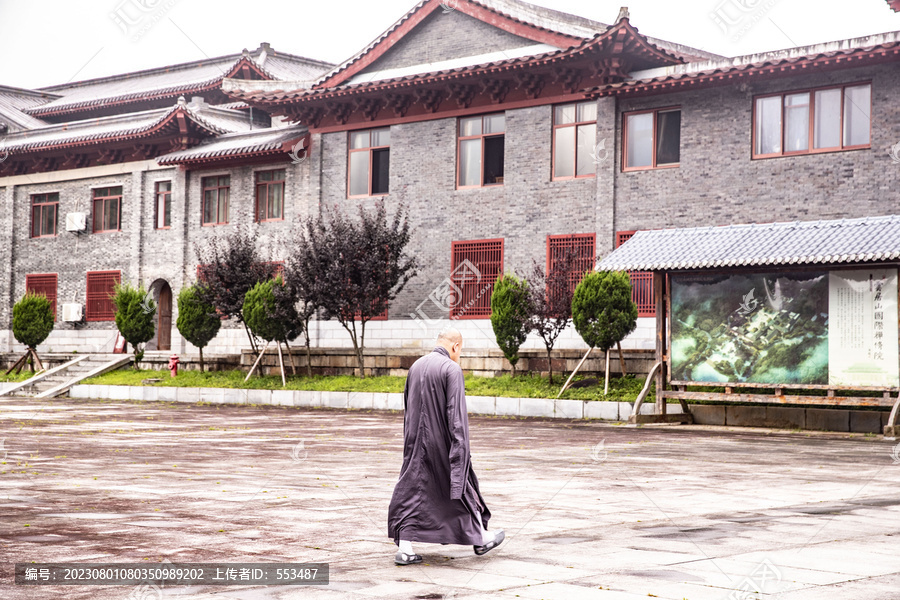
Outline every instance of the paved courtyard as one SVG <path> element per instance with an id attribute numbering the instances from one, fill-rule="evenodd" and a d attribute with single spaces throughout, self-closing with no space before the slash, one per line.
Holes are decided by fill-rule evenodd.
<path id="1" fill-rule="evenodd" d="M 473 462 L 494 517 L 491 525 L 507 530 L 505 545 L 481 558 L 465 547 L 418 544 L 424 565 L 394 567 L 394 545 L 385 535 L 387 505 L 401 464 L 401 413 L 239 406 L 0 398 L 0 524 L 0 599 L 206 599 L 469 598 L 726 600 L 747 598 L 871 600 L 900 598 L 900 463 L 895 444 L 875 436 L 676 426 L 634 428 L 598 422 L 471 417 Z M 14 562 L 112 562 L 155 563 L 164 562 L 330 562 L 328 587 L 167 587 L 155 589 L 120 586 L 17 586 L 12 583 Z"/>

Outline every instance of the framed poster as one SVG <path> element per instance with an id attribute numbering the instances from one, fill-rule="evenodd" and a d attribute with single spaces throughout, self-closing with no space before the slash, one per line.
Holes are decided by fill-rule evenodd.
<path id="1" fill-rule="evenodd" d="M 875 270 L 832 271 L 829 275 L 829 305 L 831 317 L 829 336 L 829 385 L 850 386 L 877 386 L 898 387 L 898 286 L 896 269 Z"/>
<path id="2" fill-rule="evenodd" d="M 798 384 L 819 387 L 837 386 L 894 387 L 900 385 L 898 369 L 898 344 L 897 269 L 824 270 L 728 274 L 671 274 L 670 354 L 672 379 L 685 382 Z"/>

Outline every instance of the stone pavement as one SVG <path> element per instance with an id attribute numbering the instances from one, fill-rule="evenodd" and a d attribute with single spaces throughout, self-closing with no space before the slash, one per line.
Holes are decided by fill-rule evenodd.
<path id="1" fill-rule="evenodd" d="M 34 599 L 371 599 L 510 598 L 615 600 L 654 597 L 678 600 L 777 598 L 781 600 L 900 599 L 900 447 L 877 436 L 675 426 L 632 428 L 599 422 L 471 417 L 473 463 L 494 516 L 491 525 L 507 530 L 505 545 L 481 558 L 464 547 L 418 544 L 424 565 L 395 567 L 392 558 L 395 547 L 385 536 L 387 506 L 401 463 L 402 414 L 389 412 L 92 400 L 0 398 L 0 494 L 0 599 Z M 14 562 L 128 562 L 154 564 L 161 562 L 330 562 L 328 587 L 166 587 L 161 590 L 123 586 L 16 586 L 11 582 Z"/>

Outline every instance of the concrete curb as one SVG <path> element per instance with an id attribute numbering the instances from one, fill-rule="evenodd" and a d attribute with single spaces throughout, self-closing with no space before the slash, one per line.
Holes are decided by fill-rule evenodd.
<path id="1" fill-rule="evenodd" d="M 347 409 L 403 410 L 403 395 L 399 393 L 339 392 L 211 388 L 183 388 L 167 387 L 94 385 L 80 384 L 69 389 L 69 397 L 83 399 L 100 399 L 154 401 L 199 402 L 222 404 L 249 404 Z M 468 413 L 481 415 L 554 418 L 561 419 L 595 419 L 625 421 L 631 413 L 634 403 L 537 398 L 520 398 L 467 396 Z M 653 414 L 654 404 L 644 404 L 641 409 L 641 414 Z M 681 413 L 681 406 L 669 404 L 669 413 Z"/>

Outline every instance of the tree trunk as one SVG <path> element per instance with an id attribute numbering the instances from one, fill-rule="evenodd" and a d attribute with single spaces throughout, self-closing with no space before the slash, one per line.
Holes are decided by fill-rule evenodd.
<path id="1" fill-rule="evenodd" d="M 258 347 L 255 342 L 255 339 L 246 323 L 242 320 L 241 320 L 249 339 L 253 353 L 256 354 L 258 353 Z"/>
<path id="2" fill-rule="evenodd" d="M 621 347 L 620 342 L 617 342 L 617 346 L 619 357 L 622 377 L 627 376 L 625 358 L 624 360 L 623 352 Z"/>
<path id="3" fill-rule="evenodd" d="M 311 352 L 309 334 L 308 336 L 308 329 L 307 331 L 305 343 L 306 348 L 307 366 L 307 376 L 312 378 L 311 361 Z"/>
<path id="4" fill-rule="evenodd" d="M 289 342 L 285 341 L 285 345 L 289 356 L 292 373 L 293 376 L 296 376 L 296 369 L 293 357 L 289 343 Z"/>
<path id="5" fill-rule="evenodd" d="M 200 364 L 200 370 L 202 374 L 205 371 L 202 347 L 199 348 Z"/>
<path id="6" fill-rule="evenodd" d="M 351 321 L 351 327 L 343 323 L 341 324 L 350 334 L 354 349 L 357 358 L 358 378 L 365 378 L 364 369 L 364 365 L 362 353 L 359 342 L 357 338 L 355 321 Z"/>
<path id="7" fill-rule="evenodd" d="M 549 382 L 552 386 L 553 383 L 552 374 L 552 359 L 551 354 L 552 348 L 548 346 L 547 350 L 548 360 L 548 372 Z"/>

